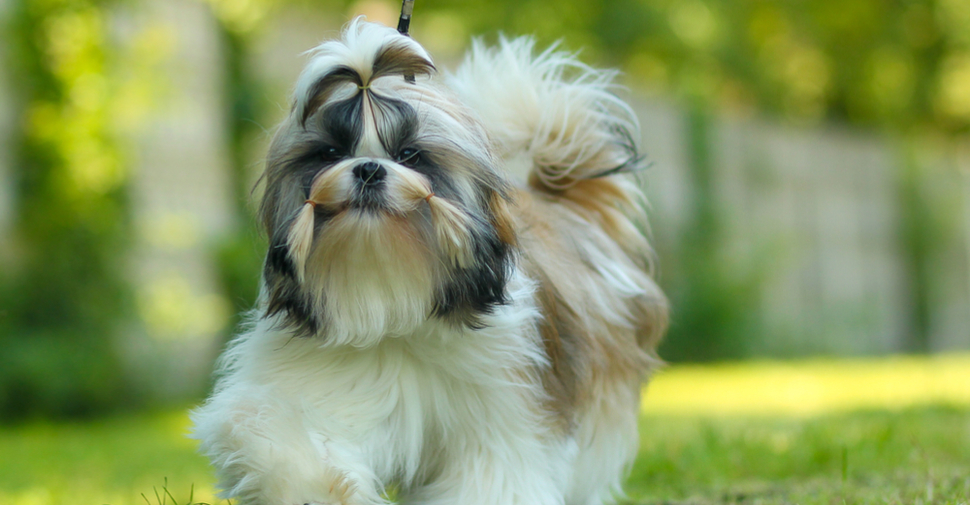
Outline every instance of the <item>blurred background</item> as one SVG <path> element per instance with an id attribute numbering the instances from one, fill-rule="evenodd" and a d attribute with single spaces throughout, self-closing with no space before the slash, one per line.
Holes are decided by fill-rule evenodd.
<path id="1" fill-rule="evenodd" d="M 672 363 L 767 358 L 938 353 L 970 349 L 970 4 L 965 0 L 766 0 L 462 1 L 418 0 L 411 32 L 445 69 L 454 67 L 473 36 L 535 34 L 542 47 L 557 40 L 590 64 L 623 69 L 624 94 L 641 117 L 644 151 L 653 164 L 642 179 L 649 195 L 660 282 L 673 301 L 673 323 L 660 355 Z M 356 13 L 393 26 L 400 6 L 396 1 L 222 0 L 0 0 L 0 419 L 75 417 L 199 399 L 208 386 L 213 360 L 254 300 L 265 243 L 253 221 L 255 181 L 274 126 L 286 113 L 289 90 L 305 59 L 301 53 L 330 37 Z"/>

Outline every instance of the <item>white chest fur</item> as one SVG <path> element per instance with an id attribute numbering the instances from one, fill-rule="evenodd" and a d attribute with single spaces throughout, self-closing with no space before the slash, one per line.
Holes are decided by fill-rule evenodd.
<path id="1" fill-rule="evenodd" d="M 461 484 L 469 472 L 506 482 L 490 493 L 512 493 L 499 502 L 520 501 L 523 490 L 533 503 L 554 503 L 561 500 L 565 466 L 574 450 L 552 433 L 540 407 L 544 393 L 537 373 L 547 365 L 535 324 L 538 316 L 532 300 L 533 285 L 518 274 L 509 289 L 513 302 L 490 315 L 487 328 L 471 331 L 431 320 L 409 336 L 388 338 L 369 348 L 329 347 L 323 340 L 295 337 L 273 328 L 272 321 L 261 321 L 231 347 L 224 357 L 225 374 L 211 400 L 194 414 L 197 435 L 218 468 L 224 488 L 242 501 L 297 504 L 309 502 L 378 503 L 384 486 L 395 481 L 407 489 L 419 489 L 438 500 L 462 498 L 466 501 L 483 492 Z M 248 477 L 258 472 L 263 483 Z"/>

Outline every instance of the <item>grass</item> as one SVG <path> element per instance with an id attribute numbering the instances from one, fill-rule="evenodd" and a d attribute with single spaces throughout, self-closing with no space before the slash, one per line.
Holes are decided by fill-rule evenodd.
<path id="1" fill-rule="evenodd" d="M 890 357 L 831 360 L 809 360 L 793 362 L 750 362 L 714 365 L 689 365 L 673 367 L 664 371 L 650 386 L 643 405 L 643 414 L 808 416 L 841 411 L 867 409 L 898 409 L 922 405 L 949 404 L 970 406 L 970 354 L 944 354 L 925 357 L 894 356 Z"/>
<path id="2" fill-rule="evenodd" d="M 186 501 L 193 486 L 195 500 L 214 504 L 211 476 L 207 462 L 195 452 L 195 443 L 184 436 L 189 426 L 185 410 L 120 417 L 88 423 L 34 423 L 0 430 L 0 505 L 51 505 L 55 504 L 88 505 L 146 505 L 141 493 L 149 496 L 155 505 L 154 488 L 163 496 L 161 487 L 168 481 L 168 488 L 181 504 Z"/>
<path id="3" fill-rule="evenodd" d="M 852 504 L 857 503 L 970 505 L 970 356 L 947 356 L 939 358 L 898 358 L 852 361 L 824 361 L 673 367 L 655 379 L 646 398 L 641 421 L 641 451 L 626 487 L 632 504 Z M 223 503 L 213 497 L 212 477 L 205 460 L 194 452 L 194 443 L 184 437 L 189 421 L 182 410 L 79 423 L 35 423 L 0 429 L 0 505 L 147 505 L 186 504 L 191 496 L 196 502 Z"/>
<path id="4" fill-rule="evenodd" d="M 970 503 L 970 409 L 947 407 L 920 407 L 897 411 L 861 411 L 808 418 L 768 417 L 645 416 L 641 423 L 643 443 L 626 488 L 633 501 L 644 503 L 760 503 L 764 504 L 803 503 L 831 504 L 854 503 Z"/>

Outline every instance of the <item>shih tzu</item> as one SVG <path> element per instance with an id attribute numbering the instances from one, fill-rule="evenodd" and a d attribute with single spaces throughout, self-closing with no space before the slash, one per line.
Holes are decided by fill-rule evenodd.
<path id="1" fill-rule="evenodd" d="M 249 329 L 235 339 L 221 359 L 220 379 L 210 399 L 193 413 L 194 432 L 216 469 L 223 494 L 243 505 L 380 505 L 394 498 L 406 503 L 453 505 L 596 505 L 613 499 L 638 448 L 638 415 L 642 381 L 657 362 L 654 351 L 666 325 L 666 299 L 651 278 L 641 192 L 627 173 L 641 167 L 638 124 L 630 108 L 612 93 L 614 73 L 594 70 L 555 48 L 534 56 L 531 39 L 502 40 L 492 49 L 477 42 L 457 72 L 439 80 L 430 56 L 416 41 L 389 28 L 356 19 L 338 39 L 318 46 L 296 84 L 291 112 L 280 127 L 267 156 L 261 217 L 270 241 L 259 304 Z"/>

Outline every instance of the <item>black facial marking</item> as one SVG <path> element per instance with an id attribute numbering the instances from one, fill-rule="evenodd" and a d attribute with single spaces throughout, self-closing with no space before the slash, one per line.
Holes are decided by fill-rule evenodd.
<path id="1" fill-rule="evenodd" d="M 267 255 L 264 267 L 264 274 L 268 275 L 271 273 L 275 276 L 279 276 L 296 279 L 296 273 L 295 268 L 289 256 L 289 249 L 286 243 L 288 237 L 282 227 L 273 234 Z"/>
<path id="2" fill-rule="evenodd" d="M 272 284 L 269 301 L 267 305 L 266 317 L 280 314 L 284 315 L 283 325 L 297 336 L 308 337 L 314 336 L 319 332 L 321 327 L 309 298 L 303 292 L 295 281 L 287 280 Z"/>
<path id="3" fill-rule="evenodd" d="M 287 160 L 281 162 L 281 177 L 296 177 L 304 198 L 308 198 L 314 178 L 323 170 L 350 155 L 357 146 L 363 126 L 361 117 L 362 98 L 358 95 L 329 106 L 319 114 L 320 137 L 307 141 L 302 145 L 293 149 L 298 154 Z"/>
<path id="4" fill-rule="evenodd" d="M 318 80 L 309 91 L 306 104 L 301 116 L 301 124 L 305 125 L 307 120 L 322 104 L 326 103 L 336 86 L 340 84 L 349 82 L 360 86 L 364 85 L 357 71 L 349 67 L 341 65 L 335 68 Z"/>
<path id="5" fill-rule="evenodd" d="M 448 169 L 449 160 L 456 158 L 450 152 L 443 149 L 439 146 L 422 146 L 419 143 L 420 155 L 407 166 L 426 177 L 431 183 L 433 192 L 439 196 L 450 199 L 456 199 L 460 197 L 452 170 Z"/>
<path id="6" fill-rule="evenodd" d="M 323 142 L 320 146 L 321 149 L 332 147 L 338 149 L 344 156 L 354 152 L 360 140 L 363 129 L 363 120 L 362 116 L 363 104 L 363 97 L 361 92 L 350 98 L 330 105 L 320 114 L 320 127 L 324 137 Z"/>
<path id="7" fill-rule="evenodd" d="M 441 318 L 457 320 L 472 329 L 479 329 L 485 326 L 480 317 L 490 313 L 497 306 L 508 303 L 506 285 L 512 270 L 512 247 L 501 241 L 492 226 L 476 219 L 472 231 L 474 247 L 473 264 L 470 268 L 461 268 L 455 265 L 450 278 L 438 295 L 433 310 L 433 315 Z"/>
<path id="8" fill-rule="evenodd" d="M 321 325 L 316 314 L 321 313 L 319 310 L 315 311 L 311 299 L 302 288 L 298 280 L 296 269 L 290 257 L 287 242 L 288 233 L 296 214 L 273 230 L 263 270 L 264 279 L 269 291 L 267 310 L 267 317 L 282 313 L 287 328 L 302 336 L 311 336 L 317 333 Z M 315 211 L 314 221 L 315 225 L 314 230 L 315 235 L 333 218 L 333 214 L 318 207 Z"/>
<path id="9" fill-rule="evenodd" d="M 451 173 L 447 168 L 448 161 L 463 159 L 461 146 L 449 145 L 449 140 L 437 139 L 433 143 L 423 142 L 418 138 L 419 118 L 415 109 L 409 103 L 371 92 L 372 102 L 376 110 L 375 118 L 378 137 L 385 152 L 402 164 L 428 178 L 436 195 L 448 198 L 457 198 L 459 195 Z M 400 155 L 406 149 L 416 150 L 418 154 L 402 159 Z"/>
<path id="10" fill-rule="evenodd" d="M 271 241 L 270 247 L 264 266 L 264 281 L 269 290 L 269 295 L 266 316 L 272 316 L 282 313 L 287 327 L 293 329 L 296 334 L 303 336 L 312 336 L 319 330 L 319 325 L 309 298 L 303 291 L 297 280 L 294 267 L 288 255 L 289 250 L 286 244 L 286 233 L 275 233 Z"/>
<path id="11" fill-rule="evenodd" d="M 405 102 L 380 95 L 372 92 L 371 97 L 376 110 L 375 118 L 378 137 L 385 151 L 393 156 L 397 152 L 413 142 L 416 136 L 418 128 L 418 118 L 414 108 Z"/>

